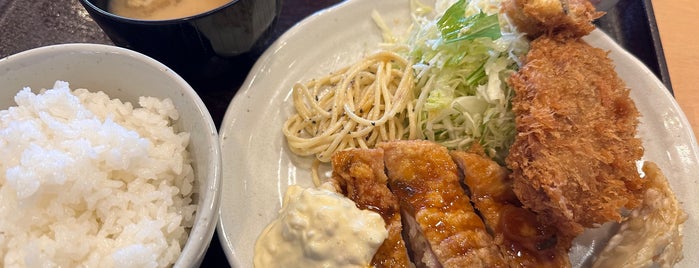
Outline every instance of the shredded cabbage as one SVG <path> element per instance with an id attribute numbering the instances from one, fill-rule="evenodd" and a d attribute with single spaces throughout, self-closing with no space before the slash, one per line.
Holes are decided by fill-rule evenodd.
<path id="1" fill-rule="evenodd" d="M 511 101 L 514 93 L 506 81 L 522 64 L 518 59 L 529 50 L 529 44 L 524 34 L 518 32 L 505 15 L 500 13 L 501 0 L 436 0 L 433 7 L 424 4 L 417 0 L 410 0 L 413 21 L 407 37 L 395 35 L 383 21 L 377 11 L 371 15 L 384 36 L 382 46 L 402 54 L 412 62 L 416 81 L 414 107 L 420 131 L 419 138 L 437 142 L 451 149 L 468 149 L 474 142 L 478 142 L 489 156 L 502 164 L 516 133 Z"/>
<path id="2" fill-rule="evenodd" d="M 499 1 L 491 0 L 459 0 L 449 5 L 442 15 L 435 18 L 429 18 L 423 13 L 413 15 L 415 19 L 412 31 L 406 42 L 408 49 L 408 56 L 414 63 L 416 78 L 416 97 L 415 110 L 418 115 L 418 124 L 421 130 L 421 138 L 435 141 L 451 149 L 467 149 L 475 142 L 480 143 L 490 157 L 501 162 L 507 154 L 515 134 L 514 115 L 511 108 L 511 99 L 514 93 L 506 82 L 509 76 L 519 68 L 518 58 L 528 50 L 528 42 L 522 34 L 515 32 L 514 28 L 503 15 L 498 14 Z M 440 11 L 440 2 L 434 6 Z"/>

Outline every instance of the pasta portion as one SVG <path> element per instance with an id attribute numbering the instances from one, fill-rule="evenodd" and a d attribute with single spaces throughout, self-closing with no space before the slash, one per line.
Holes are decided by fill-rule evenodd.
<path id="1" fill-rule="evenodd" d="M 334 152 L 349 148 L 373 148 L 378 142 L 401 139 L 416 139 L 418 132 L 413 105 L 413 75 L 411 65 L 408 60 L 393 52 L 383 51 L 364 58 L 359 62 L 323 77 L 311 80 L 305 83 L 298 83 L 294 86 L 292 95 L 296 113 L 287 119 L 282 128 L 291 152 L 304 156 L 314 155 L 320 162 L 329 162 Z"/>

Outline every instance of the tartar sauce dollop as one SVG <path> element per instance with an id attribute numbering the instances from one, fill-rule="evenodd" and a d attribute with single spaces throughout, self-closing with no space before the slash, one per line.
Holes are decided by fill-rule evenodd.
<path id="1" fill-rule="evenodd" d="M 318 188 L 305 188 L 295 185 L 291 185 L 286 192 L 278 218 L 265 228 L 256 242 L 254 253 L 254 267 L 283 267 L 287 268 L 298 267 L 369 267 L 371 259 L 388 234 L 382 217 L 377 213 L 367 210 L 360 210 L 353 201 L 334 191 L 331 186 L 323 185 Z"/>

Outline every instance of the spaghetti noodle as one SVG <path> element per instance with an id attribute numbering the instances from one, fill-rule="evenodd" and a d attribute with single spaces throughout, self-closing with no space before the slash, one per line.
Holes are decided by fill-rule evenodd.
<path id="1" fill-rule="evenodd" d="M 292 95 L 296 113 L 284 122 L 283 131 L 291 151 L 296 154 L 304 156 L 313 155 L 321 162 L 329 162 L 334 152 L 350 148 L 373 148 L 377 142 L 400 139 L 413 139 L 417 137 L 418 132 L 413 105 L 413 75 L 411 65 L 407 60 L 395 53 L 387 51 L 382 51 L 367 57 L 355 64 L 321 78 L 311 80 L 304 84 L 298 83 L 294 86 Z"/>

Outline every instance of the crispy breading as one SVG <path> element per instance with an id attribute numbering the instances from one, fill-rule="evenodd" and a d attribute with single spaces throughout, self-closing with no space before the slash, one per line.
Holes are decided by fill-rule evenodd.
<path id="1" fill-rule="evenodd" d="M 568 254 L 573 237 L 567 237 L 561 233 L 544 218 L 522 207 L 513 191 L 509 171 L 491 159 L 481 154 L 459 151 L 451 151 L 450 154 L 463 173 L 463 181 L 470 191 L 471 199 L 494 238 L 505 259 L 511 268 L 524 267 L 572 267 Z"/>
<path id="2" fill-rule="evenodd" d="M 648 180 L 648 188 L 645 193 L 642 205 L 632 211 L 628 218 L 622 223 L 618 233 L 613 236 L 603 250 L 599 253 L 592 266 L 594 268 L 614 267 L 619 268 L 648 267 L 672 267 L 683 258 L 682 228 L 688 217 L 659 167 L 654 162 L 645 162 L 643 168 Z"/>
<path id="3" fill-rule="evenodd" d="M 398 197 L 405 219 L 409 221 L 409 241 L 415 255 L 416 266 L 439 267 L 506 267 L 502 257 L 486 230 L 483 222 L 474 210 L 458 179 L 457 168 L 445 147 L 429 141 L 413 140 L 409 141 L 396 141 L 381 143 L 376 146 L 384 150 L 386 168 L 391 190 Z"/>
<path id="4" fill-rule="evenodd" d="M 519 31 L 526 33 L 531 40 L 543 34 L 565 38 L 574 38 L 581 37 L 590 33 L 595 27 L 592 22 L 603 15 L 605 13 L 596 11 L 595 7 L 587 0 L 504 0 L 502 3 L 502 10 L 513 23 L 515 24 Z"/>
<path id="5" fill-rule="evenodd" d="M 509 168 L 513 171 L 514 191 L 525 206 L 548 217 L 563 229 L 577 235 L 586 227 L 592 227 L 605 221 L 621 221 L 620 208 L 634 209 L 639 204 L 645 188 L 635 163 L 644 155 L 641 141 L 636 136 L 639 113 L 629 95 L 629 91 L 614 70 L 614 66 L 604 50 L 592 47 L 580 39 L 559 39 L 543 36 L 533 41 L 524 66 L 508 80 L 515 90 L 513 105 L 517 134 L 506 161 Z"/>
<path id="6" fill-rule="evenodd" d="M 372 267 L 412 267 L 405 243 L 402 237 L 402 224 L 398 199 L 391 193 L 387 185 L 387 178 L 384 171 L 384 155 L 382 149 L 352 149 L 335 153 L 331 160 L 333 173 L 331 181 L 342 194 L 354 201 L 359 208 L 373 211 L 379 213 L 384 220 L 388 233 L 387 237 L 374 255 L 371 262 Z"/>

